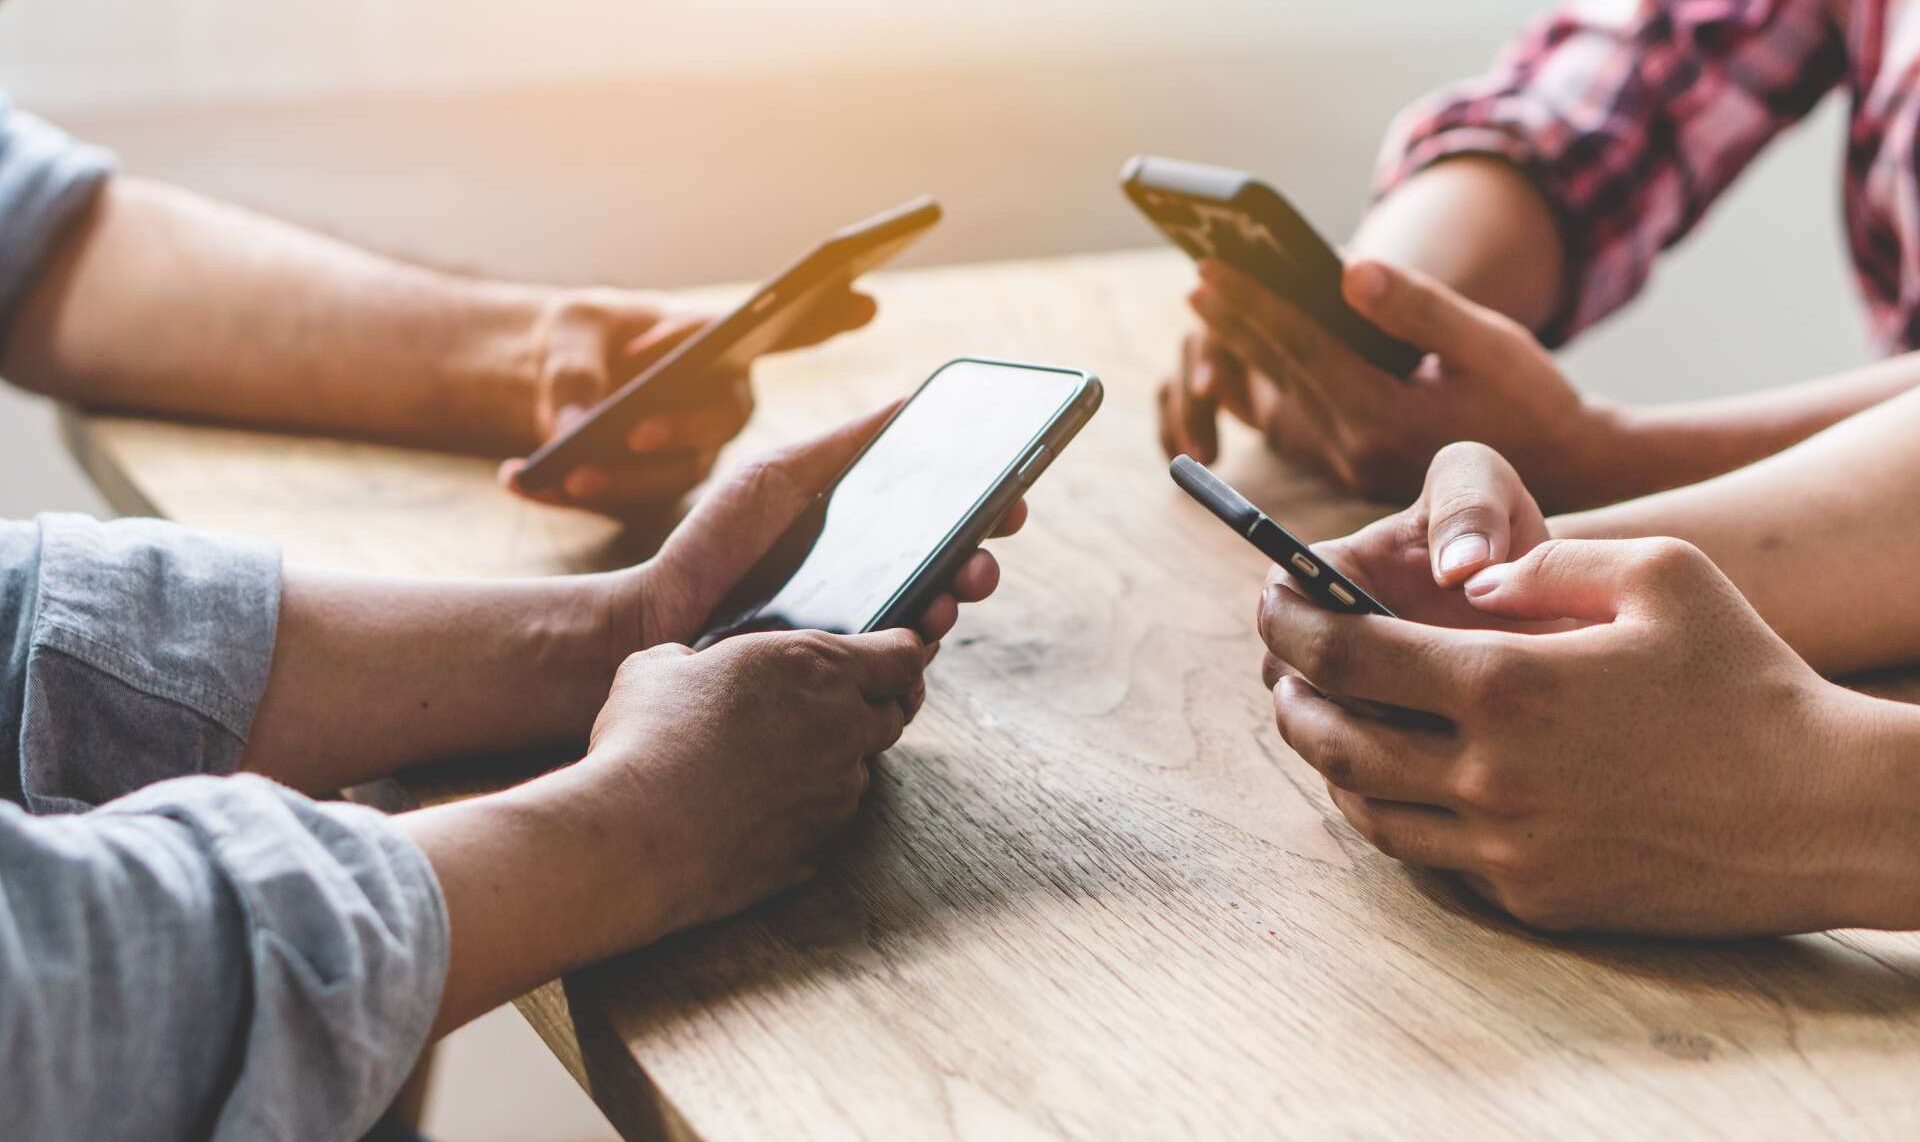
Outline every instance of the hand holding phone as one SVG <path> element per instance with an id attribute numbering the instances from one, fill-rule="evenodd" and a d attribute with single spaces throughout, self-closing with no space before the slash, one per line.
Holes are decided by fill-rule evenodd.
<path id="1" fill-rule="evenodd" d="M 1198 261 L 1218 260 L 1234 267 L 1308 314 L 1372 365 L 1398 378 L 1406 379 L 1424 358 L 1425 352 L 1383 332 L 1351 309 L 1341 290 L 1342 259 L 1279 192 L 1246 172 L 1151 156 L 1135 156 L 1123 171 L 1123 189 L 1132 202 L 1164 235 Z"/>
<path id="2" fill-rule="evenodd" d="M 930 199 L 920 199 L 836 233 L 789 267 L 726 316 L 692 330 L 654 363 L 530 455 L 512 476 L 516 487 L 530 494 L 549 492 L 578 467 L 616 457 L 628 443 L 628 434 L 646 416 L 682 410 L 712 397 L 707 388 L 716 376 L 743 374 L 754 359 L 786 341 L 808 318 L 819 302 L 897 255 L 939 221 L 942 209 Z"/>

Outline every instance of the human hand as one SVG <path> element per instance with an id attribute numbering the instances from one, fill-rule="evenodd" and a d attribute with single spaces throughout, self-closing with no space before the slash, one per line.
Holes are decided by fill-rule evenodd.
<path id="1" fill-rule="evenodd" d="M 1871 763 L 1872 700 L 1827 683 L 1790 651 L 1703 553 L 1677 540 L 1545 541 L 1517 562 L 1488 567 L 1465 584 L 1476 607 L 1510 621 L 1576 620 L 1580 629 L 1540 635 L 1444 630 L 1400 620 L 1329 613 L 1286 591 L 1269 588 L 1262 600 L 1260 627 L 1272 654 L 1303 677 L 1281 677 L 1274 692 L 1277 722 L 1285 740 L 1326 778 L 1335 806 L 1381 852 L 1413 865 L 1457 871 L 1473 889 L 1524 922 L 1540 928 L 1725 937 L 1887 922 L 1886 901 L 1910 895 L 1890 888 L 1911 879 L 1910 860 L 1887 858 L 1887 838 L 1905 831 L 1886 817 L 1883 770 Z M 1416 709 L 1445 720 L 1432 726 L 1399 725 L 1350 714 L 1329 693 Z"/>
<path id="2" fill-rule="evenodd" d="M 1203 263 L 1190 303 L 1204 324 L 1204 334 L 1186 348 L 1187 367 L 1162 396 L 1163 443 L 1171 450 L 1187 450 L 1203 461 L 1217 451 L 1210 410 L 1216 405 L 1261 431 L 1275 452 L 1324 472 L 1347 489 L 1381 500 L 1412 497 L 1430 460 L 1444 445 L 1461 440 L 1481 440 L 1507 456 L 1536 492 L 1555 505 L 1580 501 L 1586 472 L 1613 424 L 1610 411 L 1583 396 L 1562 374 L 1550 355 L 1524 327 L 1420 274 L 1366 259 L 1347 267 L 1341 287 L 1350 306 L 1385 332 L 1430 351 L 1408 382 L 1374 367 L 1310 317 L 1235 268 L 1216 260 Z"/>
<path id="3" fill-rule="evenodd" d="M 615 639 L 618 654 L 663 642 L 688 642 L 697 637 L 717 607 L 882 426 L 896 406 L 890 405 L 825 435 L 751 461 L 714 486 L 674 532 L 653 560 L 617 577 L 615 614 L 621 636 Z M 993 554 L 980 549 L 961 565 L 947 592 L 933 599 L 915 627 L 928 644 L 938 643 L 956 624 L 960 604 L 983 601 L 997 588 L 1000 571 Z M 1025 501 L 1017 501 L 996 526 L 994 536 L 1008 536 L 1019 530 L 1028 516 Z"/>
<path id="4" fill-rule="evenodd" d="M 1314 546 L 1317 554 L 1354 580 L 1402 618 L 1429 625 L 1470 629 L 1505 629 L 1538 632 L 1572 626 L 1567 622 L 1516 622 L 1477 607 L 1461 588 L 1470 577 L 1486 567 L 1522 557 L 1550 537 L 1546 520 L 1516 471 L 1496 452 L 1478 443 L 1455 443 L 1441 450 L 1430 466 L 1419 500 L 1408 508 L 1345 537 Z"/>
<path id="5" fill-rule="evenodd" d="M 621 667 L 577 778 L 596 790 L 603 821 L 640 844 L 646 865 L 629 870 L 656 890 L 635 900 L 641 907 L 629 946 L 736 912 L 758 899 L 812 878 L 823 850 L 853 817 L 869 781 L 867 759 L 893 746 L 925 698 L 923 671 L 934 651 L 912 631 L 898 630 L 850 636 L 789 632 L 740 636 L 699 652 L 668 644 L 633 655 Z"/>
<path id="6" fill-rule="evenodd" d="M 668 310 L 653 296 L 624 291 L 597 289 L 560 293 L 545 307 L 536 336 L 538 368 L 533 437 L 544 442 L 573 426 L 599 402 L 696 335 L 714 319 L 712 314 Z M 709 378 L 703 389 L 711 398 L 691 408 L 642 418 L 626 435 L 628 454 L 611 464 L 583 464 L 550 491 L 531 492 L 517 481 L 523 460 L 504 461 L 499 474 L 504 487 L 537 500 L 615 514 L 672 505 L 709 476 L 721 447 L 742 431 L 754 407 L 748 373 L 742 371 Z M 821 301 L 775 351 L 805 347 L 867 324 L 877 311 L 872 297 L 850 290 Z"/>

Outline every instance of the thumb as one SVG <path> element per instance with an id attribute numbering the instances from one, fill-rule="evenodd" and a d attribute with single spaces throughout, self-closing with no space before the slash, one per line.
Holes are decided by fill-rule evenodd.
<path id="1" fill-rule="evenodd" d="M 1371 259 L 1357 261 L 1347 267 L 1342 278 L 1343 295 L 1354 310 L 1385 332 L 1422 349 L 1455 359 L 1471 359 L 1492 334 L 1491 312 L 1424 275 Z"/>
<path id="2" fill-rule="evenodd" d="M 1548 538 L 1544 517 L 1516 471 L 1496 450 L 1478 443 L 1459 442 L 1440 450 L 1430 465 L 1421 499 L 1427 518 L 1427 543 L 1434 582 L 1441 587 L 1454 587 L 1481 570 L 1527 552 Z"/>
<path id="3" fill-rule="evenodd" d="M 1711 566 L 1697 549 L 1679 540 L 1660 538 L 1629 540 L 1547 540 L 1518 561 L 1492 566 L 1467 581 L 1464 591 L 1473 606 L 1485 612 L 1518 621 L 1578 620 L 1607 623 L 1625 614 L 1645 613 L 1686 590 L 1687 580 L 1702 565 Z"/>
<path id="4" fill-rule="evenodd" d="M 809 441 L 794 445 L 741 467 L 706 495 L 669 538 L 659 557 L 671 580 L 690 595 L 694 612 L 704 617 L 765 557 L 814 503 L 816 497 L 862 449 L 898 406 L 892 404 Z M 811 536 L 800 553 L 811 547 Z"/>

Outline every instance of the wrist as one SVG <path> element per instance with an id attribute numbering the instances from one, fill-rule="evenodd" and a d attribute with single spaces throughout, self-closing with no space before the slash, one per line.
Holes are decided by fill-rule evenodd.
<path id="1" fill-rule="evenodd" d="M 1841 791 L 1823 827 L 1847 844 L 1848 860 L 1835 896 L 1831 926 L 1903 930 L 1920 930 L 1920 708 L 1868 696 L 1831 683 L 1822 683 L 1831 691 L 1826 716 L 1828 749 L 1817 751 L 1810 763 L 1832 768 L 1841 777 Z"/>
<path id="2" fill-rule="evenodd" d="M 1592 506 L 1626 497 L 1615 492 L 1621 483 L 1622 457 L 1635 454 L 1640 424 L 1636 410 L 1604 398 L 1580 392 L 1573 407 L 1543 431 L 1533 434 L 1532 446 L 1520 455 L 1509 457 L 1543 510 L 1550 513 Z"/>
<path id="3" fill-rule="evenodd" d="M 553 888 L 579 900 L 582 908 L 597 908 L 595 921 L 583 929 L 582 963 L 643 947 L 691 925 L 698 918 L 691 893 L 683 884 L 683 862 L 668 859 L 660 823 L 648 818 L 647 809 L 657 798 L 634 786 L 638 778 L 631 759 L 605 758 L 590 750 L 583 760 L 507 791 L 516 813 L 566 852 Z"/>
<path id="4" fill-rule="evenodd" d="M 539 407 L 544 348 L 552 312 L 558 307 L 561 291 L 480 281 L 465 283 L 462 306 L 464 333 L 456 338 L 449 370 L 448 398 L 443 404 L 448 416 L 447 434 L 467 443 L 473 450 L 490 454 L 524 454 L 540 444 Z"/>

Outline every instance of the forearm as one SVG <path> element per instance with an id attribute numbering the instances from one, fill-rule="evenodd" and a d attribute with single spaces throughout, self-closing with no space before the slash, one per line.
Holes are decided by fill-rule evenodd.
<path id="1" fill-rule="evenodd" d="M 1692 484 L 1747 466 L 1799 443 L 1849 417 L 1920 385 L 1920 355 L 1911 354 L 1889 359 L 1837 376 L 1719 399 L 1665 405 L 1627 406 L 1588 397 L 1590 430 L 1580 434 L 1581 446 L 1565 453 L 1571 459 L 1559 488 L 1542 488 L 1552 502 L 1574 505 L 1605 504 Z"/>
<path id="2" fill-rule="evenodd" d="M 243 767 L 308 792 L 337 790 L 421 762 L 584 742 L 625 649 L 637 649 L 634 633 L 621 634 L 618 584 L 627 573 L 503 582 L 396 581 L 290 571 L 285 576 L 272 668 L 248 738 Z"/>
<path id="3" fill-rule="evenodd" d="M 1572 537 L 1676 536 L 1700 546 L 1736 584 L 1773 627 L 1809 662 L 1831 675 L 1920 660 L 1920 593 L 1911 588 L 1916 567 L 1920 568 L 1920 400 L 1920 393 L 1909 392 L 1750 466 L 1707 481 L 1598 510 L 1556 518 L 1551 525 L 1554 535 Z"/>
<path id="4" fill-rule="evenodd" d="M 65 400 L 106 407 L 304 431 L 333 432 L 506 453 L 532 444 L 538 328 L 545 299 L 539 291 L 421 270 L 264 217 L 157 184 L 121 178 L 111 182 L 62 245 L 10 331 L 3 371 L 14 382 Z"/>
<path id="5" fill-rule="evenodd" d="M 584 762 L 503 793 L 408 814 L 399 822 L 432 863 L 447 905 L 452 951 L 434 1036 L 442 1035 L 554 978 L 665 936 L 680 925 L 662 867 L 650 857 L 643 823 L 606 819 L 607 795 L 592 787 L 591 762 Z"/>
<path id="6" fill-rule="evenodd" d="M 1533 183 L 1512 165 L 1498 158 L 1475 156 L 1446 161 L 1420 172 L 1385 197 L 1370 211 L 1350 242 L 1348 252 L 1423 272 L 1471 299 L 1514 318 L 1531 329 L 1540 330 L 1556 312 L 1564 287 L 1565 251 L 1552 211 Z"/>

